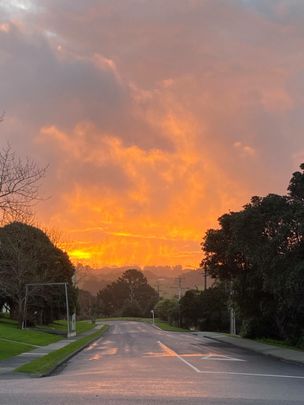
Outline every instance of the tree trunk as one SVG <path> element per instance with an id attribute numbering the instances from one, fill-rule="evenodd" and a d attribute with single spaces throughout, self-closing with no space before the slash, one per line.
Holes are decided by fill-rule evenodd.
<path id="1" fill-rule="evenodd" d="M 17 314 L 18 328 L 21 329 L 22 329 L 23 317 L 23 309 L 24 311 L 23 304 L 23 300 L 24 299 L 20 298 L 18 300 Z"/>

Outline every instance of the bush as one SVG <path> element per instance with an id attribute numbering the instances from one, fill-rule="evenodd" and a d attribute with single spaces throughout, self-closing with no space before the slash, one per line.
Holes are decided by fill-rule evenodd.
<path id="1" fill-rule="evenodd" d="M 217 285 L 219 286 L 212 287 L 204 291 L 192 290 L 188 290 L 180 302 L 180 306 L 182 322 L 182 325 L 189 328 L 194 327 L 200 330 L 211 331 L 220 331 L 224 332 L 229 330 L 229 315 L 227 305 L 228 297 L 223 285 Z"/>
<path id="2" fill-rule="evenodd" d="M 156 304 L 155 308 L 155 312 L 157 317 L 162 320 L 168 322 L 173 325 L 175 325 L 179 323 L 179 304 L 177 300 L 175 299 L 162 299 Z"/>
<path id="3" fill-rule="evenodd" d="M 276 334 L 270 332 L 269 323 L 268 321 L 262 318 L 252 318 L 244 320 L 243 321 L 241 327 L 240 333 L 241 337 L 254 339 L 259 338 L 264 338 L 276 336 Z"/>

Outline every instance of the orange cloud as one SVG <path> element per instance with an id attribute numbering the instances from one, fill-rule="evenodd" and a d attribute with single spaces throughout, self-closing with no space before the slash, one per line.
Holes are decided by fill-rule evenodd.
<path id="1" fill-rule="evenodd" d="M 72 258 L 96 265 L 172 265 L 197 266 L 201 259 L 200 244 L 205 230 L 216 225 L 217 217 L 229 210 L 239 209 L 253 195 L 285 191 L 287 176 L 297 165 L 303 156 L 303 68 L 304 64 L 302 26 L 303 5 L 277 6 L 260 2 L 229 2 L 169 0 L 108 2 L 92 1 L 88 3 L 75 0 L 65 13 L 66 0 L 56 2 L 45 0 L 43 7 L 30 7 L 22 14 L 17 6 L 1 7 L 0 31 L 2 96 L 9 115 L 1 127 L 4 135 L 24 153 L 35 157 L 49 168 L 43 191 L 48 198 L 37 207 L 37 216 L 40 222 L 63 230 L 69 241 L 65 246 Z"/>

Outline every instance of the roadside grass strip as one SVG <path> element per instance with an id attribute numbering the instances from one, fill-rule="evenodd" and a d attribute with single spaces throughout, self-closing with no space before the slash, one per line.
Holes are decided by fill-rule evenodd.
<path id="1" fill-rule="evenodd" d="M 151 323 L 152 321 L 152 319 L 151 318 L 133 317 L 106 317 L 102 318 L 98 318 L 97 321 L 129 321 L 142 322 Z"/>
<path id="2" fill-rule="evenodd" d="M 302 352 L 304 351 L 304 343 L 303 343 L 299 345 L 292 345 L 285 341 L 272 339 L 268 338 L 262 338 L 258 339 L 253 339 L 258 342 L 266 344 L 283 348 L 288 349 L 290 349 Z"/>
<path id="3" fill-rule="evenodd" d="M 87 336 L 85 336 L 77 340 L 58 350 L 52 352 L 44 356 L 34 360 L 16 369 L 15 371 L 24 373 L 28 373 L 34 376 L 41 377 L 46 376 L 50 374 L 58 367 L 63 363 L 79 352 L 91 343 L 101 337 L 107 330 L 110 326 L 104 325 L 101 329 Z"/>
<path id="4" fill-rule="evenodd" d="M 178 332 L 190 332 L 190 330 L 183 328 L 177 327 L 169 324 L 168 322 L 159 320 L 158 318 L 155 318 L 155 326 L 156 326 L 165 331 Z M 101 318 L 97 320 L 102 321 L 131 321 L 142 322 L 152 324 L 152 319 L 150 318 L 130 317 L 111 317 L 107 318 Z"/>
<path id="5" fill-rule="evenodd" d="M 20 342 L 14 342 L 0 339 L 0 360 L 5 360 L 13 356 L 19 355 L 19 354 L 33 350 L 35 346 L 30 345 Z"/>
<path id="6" fill-rule="evenodd" d="M 170 325 L 169 323 L 155 319 L 155 325 L 159 327 L 161 329 L 165 331 L 178 332 L 189 332 L 189 330 L 187 329 L 182 328 Z"/>

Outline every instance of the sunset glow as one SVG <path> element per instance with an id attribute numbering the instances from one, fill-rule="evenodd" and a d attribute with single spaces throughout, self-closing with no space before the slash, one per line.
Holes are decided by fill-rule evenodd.
<path id="1" fill-rule="evenodd" d="M 291 172 L 304 160 L 303 74 L 304 54 L 298 51 L 304 44 L 302 15 L 304 11 L 304 3 L 283 1 L 145 0 L 33 1 L 4 1 L 0 6 L 0 111 L 5 111 L 5 119 L 1 124 L 1 144 L 9 141 L 20 154 L 30 156 L 49 169 L 42 185 L 43 200 L 35 207 L 37 223 L 63 231 L 67 251 L 74 262 L 80 261 L 97 267 L 131 265 L 179 265 L 196 268 L 201 260 L 200 244 L 206 229 L 216 226 L 217 217 L 230 210 L 238 210 L 253 195 L 284 192 Z"/>
<path id="2" fill-rule="evenodd" d="M 79 260 L 83 259 L 87 260 L 92 258 L 91 254 L 88 252 L 77 249 L 75 250 L 68 251 L 69 256 L 73 259 L 75 259 Z"/>

